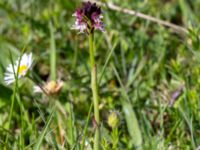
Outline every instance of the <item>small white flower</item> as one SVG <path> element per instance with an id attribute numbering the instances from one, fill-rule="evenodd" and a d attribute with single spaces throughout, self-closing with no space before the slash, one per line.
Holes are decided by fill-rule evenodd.
<path id="1" fill-rule="evenodd" d="M 12 64 L 9 64 L 8 68 L 7 66 L 7 71 L 6 71 L 4 79 L 6 84 L 8 85 L 14 82 L 15 80 L 15 74 L 17 75 L 18 73 L 18 77 L 17 77 L 18 79 L 25 76 L 26 75 L 28 71 L 31 67 L 33 61 L 32 57 L 32 53 L 28 54 L 23 54 L 20 62 L 19 63 L 19 58 L 14 65 L 13 67 Z"/>
<path id="2" fill-rule="evenodd" d="M 33 92 L 36 93 L 42 93 L 43 92 L 41 88 L 38 86 L 34 86 L 33 88 Z"/>

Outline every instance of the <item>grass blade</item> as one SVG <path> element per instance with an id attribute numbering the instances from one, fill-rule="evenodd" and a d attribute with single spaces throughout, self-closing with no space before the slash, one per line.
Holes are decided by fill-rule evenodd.
<path id="1" fill-rule="evenodd" d="M 132 143 L 133 143 L 136 149 L 141 149 L 142 143 L 142 138 L 138 123 L 138 122 L 132 107 L 130 103 L 124 100 L 121 100 L 122 105 L 124 114 L 125 114 L 125 117 L 127 125 L 128 131 L 132 139 Z"/>
<path id="2" fill-rule="evenodd" d="M 51 72 L 50 77 L 51 75 L 51 80 L 55 81 L 56 79 L 56 47 L 54 33 L 54 29 L 51 21 L 49 25 L 50 31 L 50 66 Z"/>
<path id="3" fill-rule="evenodd" d="M 126 86 L 127 87 L 131 86 L 131 85 L 138 76 L 145 66 L 146 64 L 146 58 L 144 57 L 139 63 L 137 69 L 136 68 L 134 75 L 133 72 L 129 72 L 130 74 L 129 75 L 129 79 Z"/>
<path id="4" fill-rule="evenodd" d="M 126 121 L 129 134 L 131 136 L 132 142 L 132 143 L 137 150 L 142 149 L 142 137 L 141 133 L 136 116 L 134 111 L 131 105 L 130 100 L 122 82 L 116 69 L 114 66 L 115 65 L 112 65 L 114 72 L 120 84 L 121 88 L 122 97 L 123 99 L 122 98 L 121 102 L 123 109 L 123 111 L 125 115 L 125 119 Z"/>
<path id="5" fill-rule="evenodd" d="M 92 103 L 89 110 L 86 122 L 83 133 L 83 138 L 81 148 L 81 150 L 84 150 L 85 142 L 87 132 L 88 128 L 89 120 L 91 112 L 93 107 L 93 103 Z"/>
<path id="6" fill-rule="evenodd" d="M 42 142 L 47 132 L 47 130 L 50 124 L 55 110 L 54 111 L 55 108 L 55 106 L 52 110 L 47 122 L 46 125 L 43 130 L 41 135 L 39 136 L 38 140 L 37 140 L 35 145 L 34 146 L 33 150 L 39 150 Z"/>
<path id="7" fill-rule="evenodd" d="M 112 54 L 114 51 L 119 41 L 118 39 L 117 39 L 114 44 L 108 55 L 106 59 L 106 61 L 104 65 L 99 78 L 98 85 L 100 85 L 102 78 L 104 74 L 105 70 L 112 55 Z"/>

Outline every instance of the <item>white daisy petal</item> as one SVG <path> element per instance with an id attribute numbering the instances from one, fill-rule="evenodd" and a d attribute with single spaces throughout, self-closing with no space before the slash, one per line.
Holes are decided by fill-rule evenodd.
<path id="1" fill-rule="evenodd" d="M 16 79 L 12 79 L 10 80 L 5 80 L 5 83 L 8 85 L 14 82 L 15 80 Z"/>
<path id="2" fill-rule="evenodd" d="M 15 80 L 14 76 L 13 78 L 11 77 L 9 78 L 4 78 L 5 81 L 14 80 Z"/>
<path id="3" fill-rule="evenodd" d="M 7 67 L 7 71 L 9 72 L 13 72 L 13 68 L 11 64 Z"/>
<path id="4" fill-rule="evenodd" d="M 16 79 L 13 77 L 15 76 L 8 76 L 4 77 L 4 80 Z"/>
<path id="5" fill-rule="evenodd" d="M 21 59 L 20 66 L 27 63 L 28 61 L 27 54 L 24 54 Z"/>
<path id="6" fill-rule="evenodd" d="M 14 75 L 12 72 L 7 72 L 3 75 L 7 76 Z"/>
<path id="7" fill-rule="evenodd" d="M 5 79 L 16 78 L 13 76 L 15 75 L 8 75 L 3 78 Z"/>
<path id="8" fill-rule="evenodd" d="M 29 68 L 31 67 L 32 63 L 32 54 L 31 52 L 28 56 L 28 61 L 27 59 L 28 63 L 27 64 Z"/>

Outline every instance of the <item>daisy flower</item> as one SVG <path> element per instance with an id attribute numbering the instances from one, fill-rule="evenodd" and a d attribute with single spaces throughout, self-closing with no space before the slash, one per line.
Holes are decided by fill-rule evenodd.
<path id="1" fill-rule="evenodd" d="M 96 5 L 96 3 L 86 2 L 88 3 L 83 3 L 83 5 L 82 7 L 77 9 L 75 13 L 72 15 L 77 18 L 76 19 L 75 23 L 72 27 L 72 29 L 79 30 L 81 33 L 88 32 L 87 29 L 89 29 L 89 32 L 94 32 L 92 31 L 97 30 L 104 31 L 104 25 L 102 19 L 103 18 L 101 8 Z"/>
<path id="2" fill-rule="evenodd" d="M 16 75 L 19 80 L 20 78 L 25 76 L 26 75 L 28 71 L 31 67 L 33 61 L 32 57 L 32 53 L 28 54 L 23 54 L 21 58 L 21 62 L 19 58 L 14 65 L 13 67 L 12 64 L 9 64 L 6 70 L 5 76 L 4 79 L 5 83 L 8 85 L 14 82 L 15 82 L 15 77 Z"/>

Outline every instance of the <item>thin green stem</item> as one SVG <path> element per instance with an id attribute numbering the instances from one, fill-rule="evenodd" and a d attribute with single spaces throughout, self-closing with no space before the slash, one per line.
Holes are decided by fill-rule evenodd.
<path id="1" fill-rule="evenodd" d="M 69 105 L 70 109 L 70 122 L 71 130 L 70 131 L 72 132 L 70 132 L 73 145 L 75 143 L 74 134 L 74 119 L 73 112 L 72 103 L 69 104 L 70 106 Z"/>
<path id="2" fill-rule="evenodd" d="M 94 68 L 95 64 L 94 52 L 94 48 L 93 37 L 94 39 L 93 33 L 90 33 L 89 36 L 89 40 L 90 54 L 90 60 L 91 70 Z"/>
<path id="3" fill-rule="evenodd" d="M 114 44 L 112 48 L 108 54 L 104 65 L 99 77 L 98 82 L 99 87 L 101 83 L 101 81 L 105 72 L 106 68 L 113 53 L 119 41 L 118 39 L 117 39 Z"/>
<path id="4" fill-rule="evenodd" d="M 22 52 L 19 59 L 18 63 L 17 70 L 14 69 L 14 62 L 12 56 L 11 51 L 9 51 L 11 63 L 15 79 L 14 93 L 13 91 L 11 106 L 9 115 L 8 130 L 10 130 L 10 127 L 13 114 L 13 110 L 15 101 L 15 99 L 17 99 L 16 95 L 18 91 L 17 92 L 18 84 L 18 78 L 19 72 L 18 72 L 20 65 L 22 57 L 23 53 L 24 55 L 25 49 L 26 46 L 24 46 L 22 50 Z M 8 149 L 7 148 L 8 137 L 8 133 L 7 133 L 5 141 L 4 150 Z M 20 106 L 20 112 L 21 110 L 21 104 Z M 23 131 L 23 128 L 22 129 Z"/>
<path id="5" fill-rule="evenodd" d="M 83 133 L 83 137 L 82 141 L 81 150 L 84 150 L 85 142 L 86 136 L 88 129 L 89 120 L 91 113 L 93 105 L 93 102 L 90 106 L 90 107 L 87 118 L 86 122 Z"/>
<path id="6" fill-rule="evenodd" d="M 14 91 L 12 97 L 11 107 L 10 110 L 8 124 L 8 131 L 10 128 L 12 118 L 14 105 L 15 101 L 15 96 L 16 98 L 15 94 L 16 96 L 17 83 L 15 83 Z M 8 135 L 9 134 L 8 132 L 6 136 L 4 150 L 6 150 L 7 149 Z"/>
<path id="7" fill-rule="evenodd" d="M 18 72 L 21 60 L 22 55 L 20 56 L 19 63 L 17 67 L 17 72 L 15 72 L 13 59 L 12 56 L 11 52 L 9 51 L 11 62 L 12 67 L 14 75 L 16 81 L 15 82 L 14 91 L 12 97 L 11 106 L 9 115 L 8 126 L 8 131 L 10 128 L 11 122 L 13 114 L 13 110 L 16 96 L 17 89 L 18 83 Z M 5 141 L 4 150 L 8 149 L 7 148 L 8 137 L 8 133 L 7 133 Z M 23 52 L 25 49 L 24 47 Z"/>
<path id="8" fill-rule="evenodd" d="M 24 117 L 26 117 L 26 116 L 23 104 L 21 101 L 20 97 L 18 93 L 16 93 L 16 99 L 19 105 L 20 111 L 21 126 L 20 139 L 20 147 L 19 145 L 20 149 L 24 149 L 24 129 L 23 131 L 24 127 Z"/>
<path id="9" fill-rule="evenodd" d="M 50 30 L 50 37 L 51 35 L 50 42 L 50 66 L 51 72 L 50 77 L 51 75 L 51 80 L 56 81 L 56 47 L 54 33 L 54 29 L 51 21 L 49 26 Z"/>
<path id="10" fill-rule="evenodd" d="M 94 146 L 94 150 L 99 150 L 100 148 L 100 130 L 99 125 L 100 125 L 99 108 L 99 99 L 98 95 L 97 78 L 97 70 L 95 62 L 94 53 L 93 36 L 94 36 L 93 33 L 90 33 L 89 36 L 90 55 L 91 74 L 91 85 L 93 97 L 94 108 L 95 124 L 96 122 L 95 129 Z"/>

